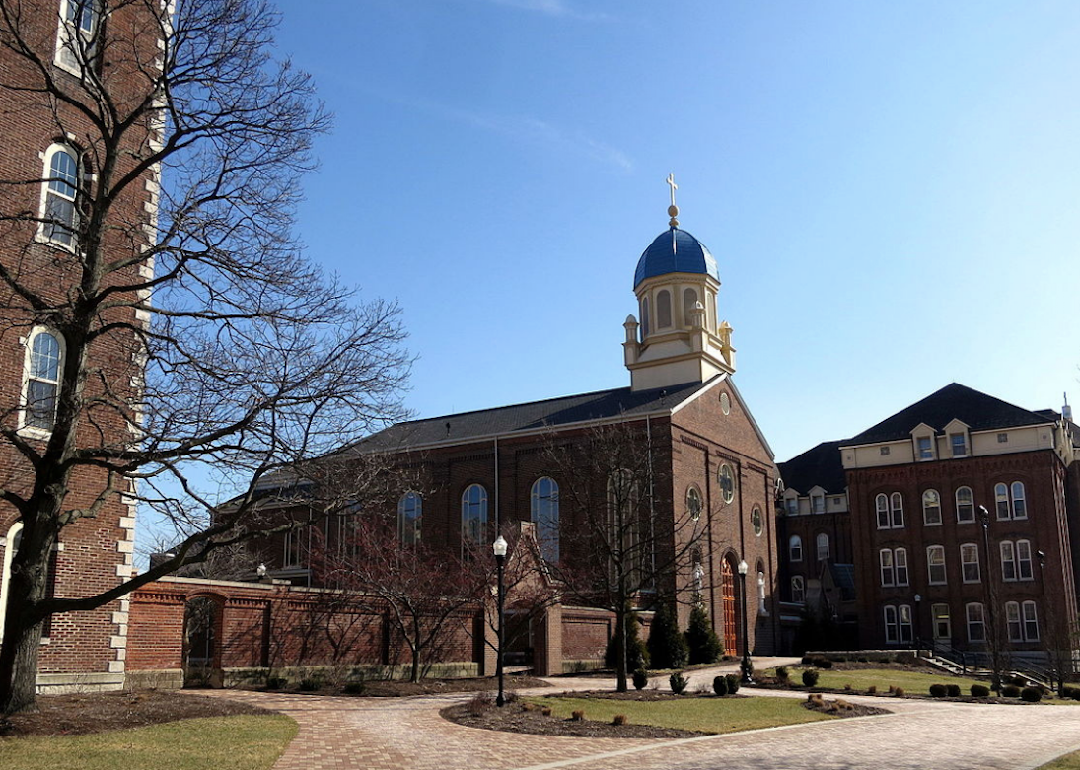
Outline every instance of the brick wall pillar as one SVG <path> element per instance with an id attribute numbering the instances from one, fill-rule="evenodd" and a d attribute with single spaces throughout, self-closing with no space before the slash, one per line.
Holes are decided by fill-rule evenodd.
<path id="1" fill-rule="evenodd" d="M 537 623 L 538 628 L 535 636 L 534 659 L 535 674 L 539 676 L 550 676 L 562 673 L 562 604 L 555 604 L 548 607 Z"/>
<path id="2" fill-rule="evenodd" d="M 478 662 L 480 676 L 494 676 L 496 672 L 498 644 L 497 623 L 497 605 L 495 596 L 491 596 L 486 599 L 480 615 L 480 622 L 483 641 L 480 658 Z M 489 618 L 495 622 L 488 622 Z"/>

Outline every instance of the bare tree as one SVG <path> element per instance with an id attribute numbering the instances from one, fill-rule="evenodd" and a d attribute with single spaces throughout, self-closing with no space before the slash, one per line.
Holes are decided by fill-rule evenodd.
<path id="1" fill-rule="evenodd" d="M 403 544 L 391 517 L 369 513 L 355 517 L 350 536 L 334 545 L 315 546 L 312 561 L 321 583 L 333 589 L 352 610 L 385 615 L 391 629 L 392 647 L 398 638 L 409 651 L 410 681 L 418 682 L 435 662 L 439 662 L 453 642 L 472 632 L 471 622 L 484 599 L 491 576 L 490 560 L 479 553 L 467 553 L 462 558 L 444 548 L 431 548 L 420 542 Z"/>
<path id="2" fill-rule="evenodd" d="M 282 505 L 312 496 L 310 485 L 274 482 L 274 475 L 400 417 L 400 387 L 409 367 L 396 307 L 381 301 L 358 303 L 352 291 L 325 275 L 301 254 L 291 230 L 301 173 L 312 167 L 311 140 L 328 122 L 306 75 L 269 56 L 276 16 L 262 0 L 109 0 L 107 18 L 83 26 L 43 14 L 30 0 L 0 0 L 0 105 L 37 122 L 70 144 L 78 169 L 68 178 L 12 165 L 0 183 L 0 277 L 2 334 L 24 336 L 42 326 L 58 339 L 63 353 L 54 390 L 30 395 L 0 414 L 0 438 L 18 460 L 0 481 L 0 497 L 23 522 L 21 545 L 13 561 L 0 664 L 0 712 L 14 712 L 34 703 L 37 652 L 45 617 L 96 608 L 160 577 L 250 537 L 308 523 L 276 517 L 268 500 L 284 489 Z M 162 516 L 178 532 L 171 557 L 110 589 L 82 596 L 49 597 L 46 577 L 50 553 L 62 530 L 120 503 L 122 497 Z M 198 480 L 209 468 L 233 500 L 218 510 Z M 38 208 L 43 184 L 68 184 L 57 203 Z M 92 501 L 72 504 L 74 483 L 100 491 Z M 76 2 L 79 13 L 94 14 L 101 4 Z M 56 51 L 56 27 L 69 31 Z M 46 430 L 26 430 L 28 415 Z"/>
<path id="3" fill-rule="evenodd" d="M 617 691 L 627 691 L 627 620 L 633 607 L 678 599 L 699 576 L 694 557 L 705 542 L 705 523 L 700 510 L 692 511 L 672 503 L 670 491 L 670 472 L 650 427 L 644 421 L 624 422 L 594 427 L 579 437 L 551 434 L 544 453 L 553 473 L 560 481 L 561 514 L 576 534 L 575 540 L 564 547 L 565 556 L 554 568 L 566 595 L 583 604 L 607 609 L 614 612 Z"/>

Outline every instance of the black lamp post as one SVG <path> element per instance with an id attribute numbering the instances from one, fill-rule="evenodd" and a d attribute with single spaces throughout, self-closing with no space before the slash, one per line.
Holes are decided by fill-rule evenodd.
<path id="1" fill-rule="evenodd" d="M 918 659 L 921 648 L 920 623 L 920 611 L 922 598 L 920 594 L 915 594 L 914 597 L 915 608 L 914 627 L 914 638 L 916 654 L 916 659 Z"/>
<path id="2" fill-rule="evenodd" d="M 504 568 L 508 544 L 500 534 L 492 546 L 497 566 L 497 579 L 498 643 L 496 673 L 498 680 L 498 693 L 496 701 L 496 706 L 501 707 L 505 705 L 504 686 L 504 589 Z"/>
<path id="3" fill-rule="evenodd" d="M 746 582 L 749 566 L 745 560 L 741 560 L 738 566 L 738 571 L 741 579 L 742 607 L 742 632 L 743 642 L 742 679 L 742 684 L 753 684 L 752 673 L 752 662 L 749 649 L 748 628 L 748 616 Z"/>

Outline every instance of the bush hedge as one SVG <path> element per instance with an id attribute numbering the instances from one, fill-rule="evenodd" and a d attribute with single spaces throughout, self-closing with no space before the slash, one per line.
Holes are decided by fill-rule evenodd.
<path id="1" fill-rule="evenodd" d="M 815 687 L 820 677 L 820 673 L 815 669 L 811 668 L 803 671 L 802 674 L 802 680 L 804 685 L 808 687 Z"/>
<path id="2" fill-rule="evenodd" d="M 729 691 L 726 676 L 722 675 L 714 676 L 713 683 L 713 691 L 717 696 L 722 697 L 728 695 Z"/>
<path id="3" fill-rule="evenodd" d="M 929 688 L 929 694 L 934 697 L 946 697 L 947 693 L 947 687 L 943 684 L 932 684 Z"/>
<path id="4" fill-rule="evenodd" d="M 990 688 L 984 685 L 975 683 L 971 687 L 971 695 L 974 697 L 990 697 Z"/>
<path id="5" fill-rule="evenodd" d="M 1039 687 L 1024 687 L 1021 691 L 1020 696 L 1023 701 L 1035 703 L 1040 702 L 1043 696 L 1043 690 Z"/>
<path id="6" fill-rule="evenodd" d="M 960 697 L 962 693 L 960 685 L 956 684 L 947 684 L 947 695 L 950 697 Z"/>

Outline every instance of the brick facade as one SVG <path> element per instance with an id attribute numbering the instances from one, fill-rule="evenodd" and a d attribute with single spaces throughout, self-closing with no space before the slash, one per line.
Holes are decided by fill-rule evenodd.
<path id="1" fill-rule="evenodd" d="M 39 241 L 36 222 L 9 223 L 0 239 L 0 262 L 17 279 L 55 308 L 36 311 L 9 290 L 4 290 L 0 326 L 0 420 L 9 431 L 19 427 L 26 370 L 28 340 L 34 328 L 46 327 L 52 311 L 60 316 L 70 311 L 74 287 L 80 279 L 79 259 L 64 247 Z M 75 109 L 33 93 L 22 93 L 0 88 L 0 111 L 5 115 L 0 154 L 0 179 L 30 182 L 0 185 L 0 212 L 38 212 L 45 154 L 50 145 L 61 143 L 82 154 L 84 186 L 93 186 L 98 135 L 94 125 Z M 126 650 L 128 600 L 117 600 L 94 610 L 51 617 L 39 656 L 40 686 L 68 684 L 118 686 L 122 683 Z M 112 588 L 131 573 L 134 538 L 134 508 L 121 489 L 109 495 L 95 517 L 82 519 L 64 528 L 55 551 L 50 590 L 56 597 L 83 596 Z M 111 400 L 131 394 L 139 375 L 131 333 L 105 334 L 92 344 L 89 354 L 98 375 L 89 379 L 85 393 L 90 399 L 109 391 Z M 148 222 L 156 200 L 156 180 L 148 173 L 129 196 L 117 200 L 110 216 L 129 225 L 109 232 L 103 249 L 118 256 L 148 243 L 140 224 Z M 125 63 L 156 54 L 152 35 L 138 40 L 115 40 L 100 74 L 121 110 L 125 101 L 142 98 L 143 79 L 126 69 Z M 23 32 L 46 63 L 54 60 L 61 0 L 23 0 L 21 14 Z M 124 418 L 110 407 L 91 409 L 75 436 L 79 447 L 122 444 L 132 439 Z M 29 490 L 34 474 L 26 457 L 7 443 L 0 446 L 0 485 L 21 495 Z M 103 471 L 80 468 L 74 473 L 64 505 L 69 509 L 88 509 L 107 486 Z M 0 80 L 5 84 L 33 84 L 36 76 L 26 63 L 6 48 L 0 49 Z M 0 561 L 10 547 L 18 514 L 11 506 L 0 506 Z M 139 28 L 138 7 L 120 5 L 108 19 L 109 29 Z M 118 174 L 132 161 L 128 154 L 147 138 L 133 130 L 120 150 Z M 63 88 L 78 92 L 78 78 L 55 64 L 50 74 Z M 109 319 L 140 324 L 146 321 L 128 306 L 114 310 Z M 116 283 L 146 275 L 147 265 L 136 265 L 107 279 Z M 26 435 L 36 453 L 45 450 L 47 434 Z"/>

